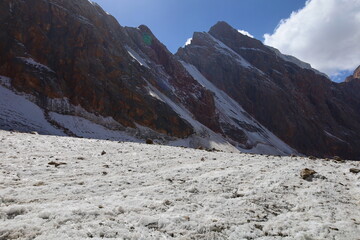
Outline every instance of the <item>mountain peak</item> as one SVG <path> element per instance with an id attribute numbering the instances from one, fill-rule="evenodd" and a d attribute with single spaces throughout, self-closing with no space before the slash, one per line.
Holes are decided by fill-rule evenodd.
<path id="1" fill-rule="evenodd" d="M 237 33 L 237 30 L 232 27 L 231 25 L 224 21 L 220 21 L 215 24 L 215 25 L 210 28 L 209 32 L 211 35 L 215 35 L 219 34 L 222 35 L 232 33 Z"/>
<path id="2" fill-rule="evenodd" d="M 360 66 L 358 66 L 356 70 L 354 72 L 353 77 L 356 78 L 360 79 Z"/>
<path id="3" fill-rule="evenodd" d="M 346 78 L 345 82 L 350 82 L 355 79 L 360 79 L 360 66 L 358 66 L 355 70 L 353 74 Z"/>

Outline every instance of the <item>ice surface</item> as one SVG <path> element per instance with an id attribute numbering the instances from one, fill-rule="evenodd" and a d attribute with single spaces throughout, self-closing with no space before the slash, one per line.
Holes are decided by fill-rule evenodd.
<path id="1" fill-rule="evenodd" d="M 322 239 L 357 240 L 360 235 L 360 176 L 349 172 L 349 168 L 360 168 L 360 162 L 348 162 L 342 163 L 298 157 L 292 158 L 216 152 L 211 153 L 199 150 L 133 143 L 121 143 L 107 141 L 13 133 L 0 130 L 0 239 L 111 239 L 182 239 L 277 240 L 313 240 Z M 311 182 L 300 179 L 299 172 L 305 167 L 313 169 L 320 175 Z M 49 165 L 50 161 L 63 164 L 57 166 Z"/>

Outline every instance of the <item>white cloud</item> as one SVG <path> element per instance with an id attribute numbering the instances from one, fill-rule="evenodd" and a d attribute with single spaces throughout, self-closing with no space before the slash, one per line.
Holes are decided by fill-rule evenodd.
<path id="1" fill-rule="evenodd" d="M 238 32 L 244 35 L 249 37 L 253 38 L 255 37 L 248 32 L 244 30 L 238 30 Z"/>
<path id="2" fill-rule="evenodd" d="M 264 43 L 274 47 L 286 54 L 292 55 L 311 64 L 315 68 L 330 75 L 335 75 L 342 71 L 354 70 L 360 63 L 360 0 L 308 0 L 305 7 L 296 12 L 293 12 L 289 18 L 281 21 L 272 35 L 267 34 L 263 35 L 265 39 Z"/>

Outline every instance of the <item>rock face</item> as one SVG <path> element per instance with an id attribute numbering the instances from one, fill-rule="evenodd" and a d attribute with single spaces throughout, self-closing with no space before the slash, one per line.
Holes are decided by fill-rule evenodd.
<path id="1" fill-rule="evenodd" d="M 284 155 L 301 153 L 319 156 L 329 156 L 338 155 L 344 158 L 360 158 L 360 114 L 359 83 L 355 81 L 339 84 L 334 83 L 308 65 L 293 57 L 282 55 L 279 51 L 263 45 L 260 41 L 244 36 L 224 22 L 217 23 L 208 33 L 195 33 L 192 43 L 173 56 L 145 25 L 135 28 L 123 27 L 96 4 L 87 0 L 2 0 L 0 7 L 0 128 L 33 131 L 49 134 L 78 136 L 119 140 L 119 136 L 124 132 L 133 138 L 158 142 L 194 147 L 213 148 L 256 153 Z"/>
<path id="2" fill-rule="evenodd" d="M 338 155 L 347 158 L 360 159 L 360 103 L 360 93 L 358 89 L 360 84 L 352 82 L 338 84 L 330 81 L 327 77 L 312 68 L 308 65 L 292 57 L 283 55 L 278 51 L 264 45 L 259 41 L 243 35 L 224 22 L 220 22 L 210 29 L 209 33 L 195 33 L 190 44 L 180 49 L 176 55 L 184 61 L 194 66 L 212 83 L 225 92 L 237 102 L 251 115 L 281 139 L 295 149 L 302 153 L 321 157 Z"/>
<path id="3" fill-rule="evenodd" d="M 5 0 L 0 3 L 1 19 L 0 75 L 6 76 L 12 79 L 12 86 L 18 91 L 33 95 L 40 106 L 49 111 L 53 110 L 47 103 L 49 98 L 67 98 L 72 105 L 80 105 L 89 112 L 112 117 L 124 126 L 135 127 L 135 123 L 147 126 L 157 131 L 174 136 L 185 137 L 190 135 L 193 131 L 192 127 L 182 119 L 169 107 L 147 94 L 145 78 L 152 78 L 150 74 L 131 58 L 124 46 L 124 41 L 126 33 L 113 17 L 106 14 L 100 7 L 85 0 L 70 1 L 62 0 L 40 1 L 35 0 L 21 1 Z"/>
<path id="4" fill-rule="evenodd" d="M 350 76 L 346 78 L 345 82 L 350 82 L 355 80 L 356 82 L 356 80 L 359 81 L 360 77 L 360 66 L 354 71 L 353 75 Z"/>
<path id="5" fill-rule="evenodd" d="M 108 131 L 125 131 L 144 140 L 148 138 L 172 139 L 185 138 L 183 144 L 193 147 L 201 146 L 207 148 L 218 146 L 233 150 L 239 149 L 251 152 L 279 154 L 288 154 L 296 152 L 289 147 L 251 117 L 239 105 L 227 103 L 233 100 L 225 94 L 221 98 L 223 102 L 221 106 L 231 105 L 227 111 L 219 108 L 219 97 L 214 93 L 218 91 L 203 86 L 201 82 L 154 36 L 150 29 L 143 25 L 136 28 L 123 27 L 96 4 L 86 0 L 31 0 L 27 1 L 13 0 L 3 0 L 0 4 L 0 84 L 7 89 L 0 89 L 3 93 L 0 106 L 0 127 L 4 129 L 26 130 L 49 134 L 107 138 L 102 132 L 114 139 L 120 134 Z M 10 98 L 22 102 L 24 107 L 36 109 L 32 114 L 22 108 L 16 109 L 9 103 Z M 25 95 L 25 100 L 15 94 Z M 33 102 L 40 108 L 34 107 Z"/>

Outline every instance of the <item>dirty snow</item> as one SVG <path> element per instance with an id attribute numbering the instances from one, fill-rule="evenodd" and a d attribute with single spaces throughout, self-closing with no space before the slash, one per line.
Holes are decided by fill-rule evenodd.
<path id="1" fill-rule="evenodd" d="M 285 239 L 313 240 L 318 239 L 358 240 L 360 235 L 360 175 L 348 172 L 350 168 L 360 168 L 360 162 L 347 162 L 343 163 L 321 160 L 311 160 L 300 157 L 280 157 L 214 152 L 162 146 L 61 137 L 24 134 L 0 131 L 0 239 L 112 239 L 229 239 L 233 240 L 252 239 L 262 240 Z M 311 183 L 302 179 L 298 175 L 304 167 L 313 169 L 319 173 Z"/>

